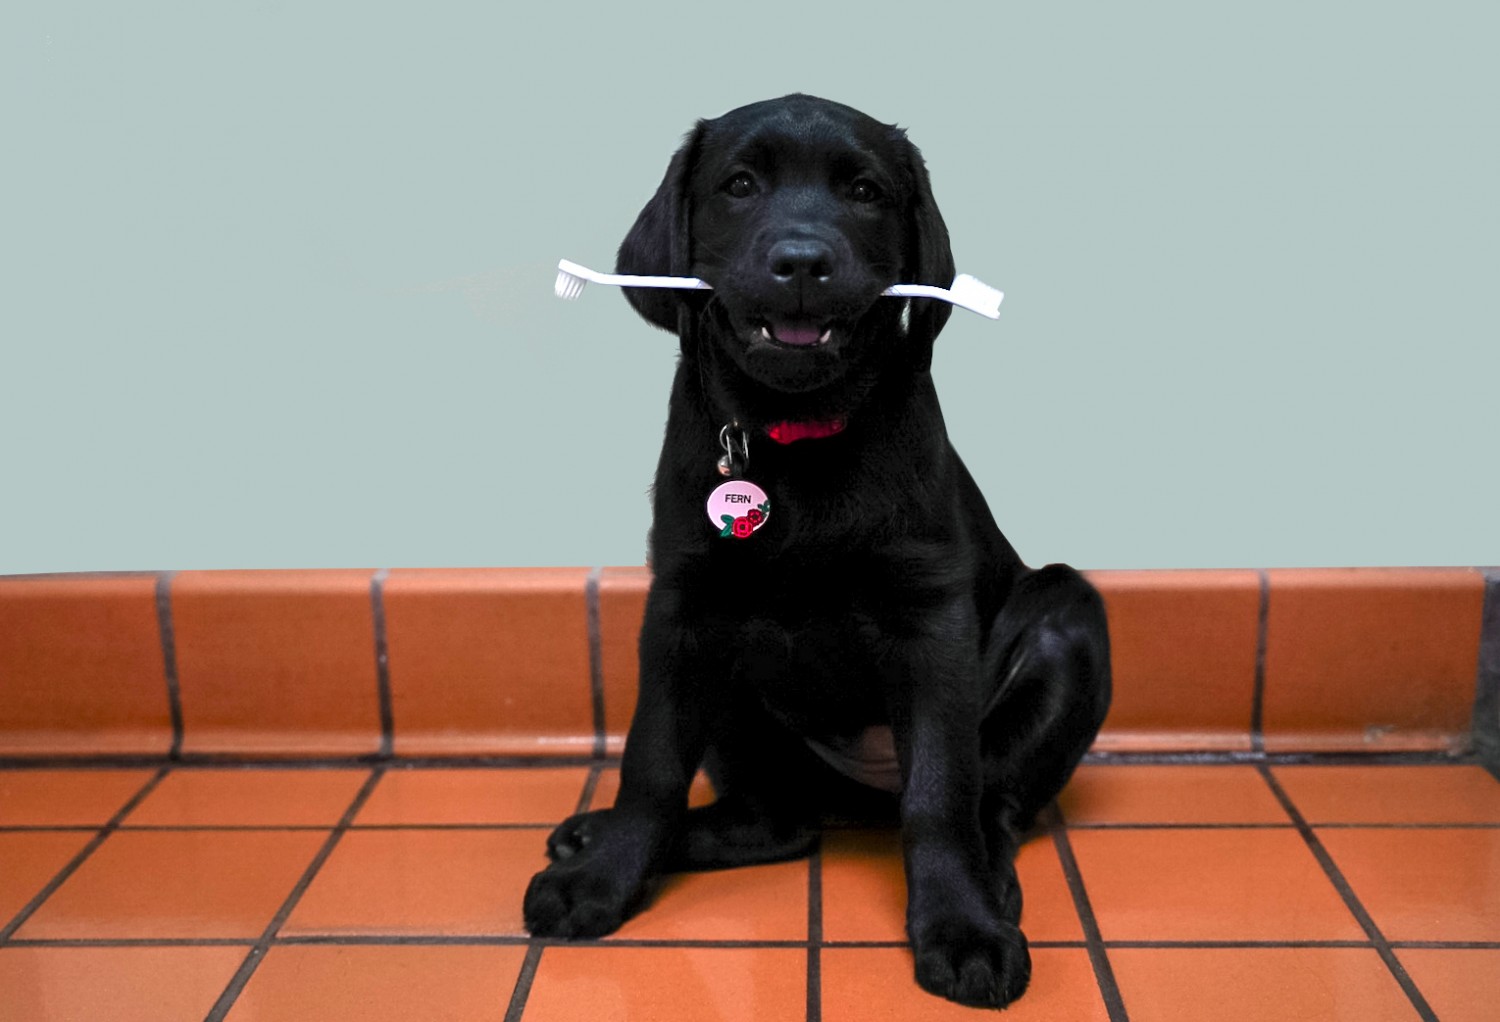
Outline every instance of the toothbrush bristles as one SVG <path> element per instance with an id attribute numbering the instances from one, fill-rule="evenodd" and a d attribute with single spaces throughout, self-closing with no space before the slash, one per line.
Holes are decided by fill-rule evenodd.
<path id="1" fill-rule="evenodd" d="M 960 274 L 955 279 L 951 288 L 955 303 L 960 305 L 988 318 L 997 319 L 999 315 L 999 309 L 1004 293 L 967 274 Z"/>
<path id="2" fill-rule="evenodd" d="M 581 278 L 562 269 L 558 274 L 555 282 L 554 289 L 556 295 L 566 300 L 576 300 L 581 294 L 586 282 Z"/>

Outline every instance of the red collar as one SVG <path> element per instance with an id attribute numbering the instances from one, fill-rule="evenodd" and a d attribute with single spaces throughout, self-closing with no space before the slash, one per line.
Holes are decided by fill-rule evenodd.
<path id="1" fill-rule="evenodd" d="M 770 438 L 783 445 L 790 444 L 798 440 L 824 438 L 842 432 L 848 423 L 843 417 L 825 421 L 781 422 L 767 427 L 766 431 Z"/>

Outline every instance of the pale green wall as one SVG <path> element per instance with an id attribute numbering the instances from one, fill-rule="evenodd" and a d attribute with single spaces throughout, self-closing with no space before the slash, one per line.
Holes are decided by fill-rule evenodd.
<path id="1" fill-rule="evenodd" d="M 1500 562 L 1500 471 L 1496 471 L 1500 183 L 1500 8 L 1493 3 L 711 4 L 516 5 L 247 3 L 9 3 L 0 17 L 0 297 L 0 572 L 146 568 L 640 563 L 675 342 L 635 319 L 617 293 L 594 287 L 575 305 L 551 297 L 552 266 L 561 255 L 603 267 L 693 119 L 794 89 L 829 96 L 906 126 L 927 156 L 960 266 L 1008 292 L 999 323 L 958 312 L 940 343 L 935 370 L 954 438 L 1022 555 L 1092 567 L 1470 564 Z"/>

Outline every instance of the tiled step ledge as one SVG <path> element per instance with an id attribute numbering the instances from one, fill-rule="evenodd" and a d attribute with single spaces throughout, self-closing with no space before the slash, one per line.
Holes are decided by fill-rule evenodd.
<path id="1" fill-rule="evenodd" d="M 145 756 L 200 757 L 595 757 L 619 753 L 635 701 L 635 641 L 650 575 L 644 568 L 612 568 L 208 571 L 0 576 L 0 758 Z M 1113 647 L 1115 700 L 1096 753 L 1414 753 L 1463 755 L 1476 748 L 1492 761 L 1500 744 L 1500 570 L 1475 568 L 1363 569 L 1102 571 L 1088 573 L 1107 601 Z"/>

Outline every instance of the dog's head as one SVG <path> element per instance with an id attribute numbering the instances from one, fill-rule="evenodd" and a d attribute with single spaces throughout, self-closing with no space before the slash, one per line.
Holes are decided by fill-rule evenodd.
<path id="1" fill-rule="evenodd" d="M 664 178 L 622 244 L 617 259 L 618 273 L 699 276 L 715 288 L 706 303 L 700 293 L 627 288 L 627 298 L 645 319 L 682 337 L 685 347 L 705 334 L 749 377 L 779 392 L 807 392 L 837 381 L 854 365 L 880 357 L 882 346 L 903 346 L 919 370 L 928 367 L 932 343 L 952 310 L 944 302 L 879 298 L 881 291 L 895 282 L 949 285 L 955 272 L 947 230 L 934 201 L 922 157 L 900 128 L 881 123 L 847 106 L 799 94 L 745 106 L 712 120 L 700 121 L 673 157 Z"/>

